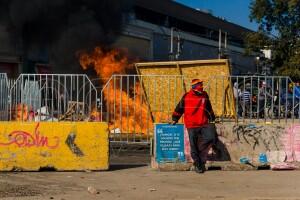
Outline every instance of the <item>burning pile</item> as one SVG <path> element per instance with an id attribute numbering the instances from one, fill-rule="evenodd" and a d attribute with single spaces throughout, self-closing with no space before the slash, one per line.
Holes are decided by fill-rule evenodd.
<path id="1" fill-rule="evenodd" d="M 111 131 L 118 129 L 122 133 L 138 133 L 147 134 L 148 128 L 153 126 L 150 116 L 149 109 L 143 97 L 141 84 L 138 82 L 131 84 L 131 89 L 120 88 L 121 80 L 116 80 L 114 86 L 103 90 L 104 98 L 106 104 L 108 115 L 108 119 L 105 119 L 109 122 Z M 113 74 L 125 74 L 126 70 L 132 66 L 129 61 L 125 51 L 120 49 L 105 50 L 97 46 L 92 53 L 82 52 L 79 54 L 81 66 L 85 69 L 89 67 L 93 67 L 99 77 L 102 81 L 102 85 L 106 83 Z M 99 114 L 104 116 L 104 112 Z"/>

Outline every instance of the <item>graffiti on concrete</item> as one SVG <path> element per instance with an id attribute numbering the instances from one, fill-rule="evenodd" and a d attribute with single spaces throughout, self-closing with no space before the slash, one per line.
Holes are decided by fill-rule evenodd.
<path id="1" fill-rule="evenodd" d="M 257 146 L 263 145 L 266 150 L 269 151 L 274 150 L 274 148 L 278 150 L 280 149 L 280 144 L 278 143 L 278 139 L 283 131 L 284 131 L 284 128 L 279 126 L 266 128 L 266 126 L 257 126 L 253 124 L 243 125 L 239 124 L 233 126 L 233 131 L 236 135 L 236 142 L 245 142 L 250 145 L 252 145 L 253 150 L 255 150 Z"/>
<path id="2" fill-rule="evenodd" d="M 65 142 L 70 149 L 72 153 L 79 157 L 85 156 L 84 155 L 80 148 L 75 144 L 76 134 L 74 133 L 70 133 L 67 138 Z"/>
<path id="3" fill-rule="evenodd" d="M 33 133 L 31 133 L 24 131 L 20 130 L 12 131 L 12 132 L 8 134 L 9 140 L 10 141 L 4 142 L 0 141 L 0 146 L 5 146 L 16 145 L 19 147 L 45 147 L 51 149 L 56 149 L 59 145 L 59 138 L 57 137 L 53 137 L 51 141 L 53 142 L 49 142 L 49 138 L 45 136 L 41 135 L 40 131 L 39 130 L 39 123 L 37 123 Z"/>

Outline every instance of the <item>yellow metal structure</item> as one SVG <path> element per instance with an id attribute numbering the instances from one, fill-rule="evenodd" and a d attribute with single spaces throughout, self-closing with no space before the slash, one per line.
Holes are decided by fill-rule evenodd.
<path id="1" fill-rule="evenodd" d="M 26 123 L 16 122 L 0 122 L 0 171 L 22 170 L 27 171 L 36 171 L 42 168 L 53 168 L 59 171 L 72 170 L 107 170 L 109 167 L 109 150 L 108 127 L 107 123 L 89 122 L 30 122 Z"/>
<path id="2" fill-rule="evenodd" d="M 190 84 L 191 80 L 197 78 L 203 80 L 205 89 L 208 93 L 215 113 L 218 117 L 224 116 L 229 117 L 235 117 L 235 106 L 232 85 L 228 77 L 230 76 L 230 68 L 228 60 L 224 59 L 218 59 L 216 60 L 204 60 L 182 61 L 158 62 L 136 63 L 135 66 L 139 75 L 156 75 L 171 76 L 165 78 L 155 79 L 149 76 L 141 76 L 140 80 L 143 85 L 144 91 L 151 110 L 152 114 L 159 110 L 164 109 L 163 112 L 167 114 L 171 113 L 183 94 L 190 89 Z M 178 74 L 178 78 L 169 78 L 173 77 Z M 184 79 L 179 79 L 182 74 Z M 166 94 L 166 90 L 170 92 L 170 94 Z"/>

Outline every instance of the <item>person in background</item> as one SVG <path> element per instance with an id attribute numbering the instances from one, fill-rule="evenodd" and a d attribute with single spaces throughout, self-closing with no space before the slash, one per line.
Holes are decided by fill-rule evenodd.
<path id="1" fill-rule="evenodd" d="M 260 86 L 258 92 L 258 114 L 260 118 L 264 118 L 265 117 L 266 97 L 268 97 L 268 95 L 266 89 L 266 82 L 264 81 L 263 80 L 260 84 Z"/>
<path id="2" fill-rule="evenodd" d="M 294 88 L 293 89 L 294 96 L 297 101 L 299 101 L 300 95 L 300 84 L 298 80 L 295 84 Z"/>
<path id="3" fill-rule="evenodd" d="M 207 149 L 210 145 L 214 145 L 217 139 L 217 135 L 216 130 L 214 124 L 210 123 L 215 121 L 215 117 L 208 95 L 203 88 L 203 81 L 197 79 L 193 79 L 191 85 L 191 90 L 185 94 L 183 96 L 178 104 L 175 109 L 172 115 L 173 124 L 176 124 L 183 114 L 184 116 L 184 124 L 187 129 L 189 136 L 191 151 L 191 156 L 194 161 L 195 171 L 198 173 L 202 173 L 206 170 L 204 161 L 200 157 L 201 153 Z M 202 140 L 198 148 L 198 139 Z"/>
<path id="4" fill-rule="evenodd" d="M 235 81 L 233 88 L 233 90 L 234 96 L 236 100 L 240 97 L 241 93 L 241 91 L 238 87 L 238 83 L 236 82 Z"/>
<path id="5" fill-rule="evenodd" d="M 298 80 L 297 82 L 296 80 L 295 85 L 293 89 L 294 101 L 294 115 L 299 118 L 300 118 L 299 112 L 300 110 L 299 103 L 300 105 L 300 84 Z"/>
<path id="6" fill-rule="evenodd" d="M 233 92 L 235 100 L 235 103 L 237 106 L 236 105 L 237 109 L 237 113 L 239 117 L 243 115 L 242 114 L 243 109 L 241 105 L 241 95 L 242 95 L 241 91 L 238 87 L 238 83 L 236 82 L 235 81 L 233 88 Z"/>
<path id="7" fill-rule="evenodd" d="M 244 116 L 247 116 L 249 114 L 250 106 L 251 95 L 249 91 L 249 87 L 252 87 L 247 84 L 246 85 L 244 90 L 241 94 L 241 104 L 244 114 Z"/>

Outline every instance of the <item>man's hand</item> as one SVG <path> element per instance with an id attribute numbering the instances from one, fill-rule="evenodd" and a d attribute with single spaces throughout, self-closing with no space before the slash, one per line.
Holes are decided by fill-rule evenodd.
<path id="1" fill-rule="evenodd" d="M 209 123 L 213 124 L 220 123 L 222 121 L 218 118 L 217 118 L 213 120 L 208 121 L 210 122 Z"/>
<path id="2" fill-rule="evenodd" d="M 222 121 L 218 118 L 216 118 L 212 123 L 216 124 L 214 123 L 220 123 Z"/>

